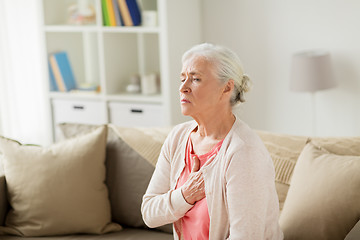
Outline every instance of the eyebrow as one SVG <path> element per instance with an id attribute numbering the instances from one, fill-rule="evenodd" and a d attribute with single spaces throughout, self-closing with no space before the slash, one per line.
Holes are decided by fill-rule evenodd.
<path id="1" fill-rule="evenodd" d="M 201 72 L 199 72 L 193 71 L 188 74 L 193 76 L 194 75 L 202 75 Z M 185 73 L 183 72 L 181 72 L 181 76 L 185 75 Z"/>

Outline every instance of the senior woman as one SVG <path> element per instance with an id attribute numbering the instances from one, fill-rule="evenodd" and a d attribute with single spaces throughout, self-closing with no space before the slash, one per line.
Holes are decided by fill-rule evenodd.
<path id="1" fill-rule="evenodd" d="M 243 72 L 239 59 L 235 53 L 228 49 L 220 46 L 205 43 L 195 46 L 183 54 L 182 62 L 180 97 L 181 110 L 184 115 L 190 116 L 195 120 L 178 125 L 174 128 L 166 139 L 161 151 L 156 167 L 142 202 L 142 213 L 144 221 L 149 227 L 156 227 L 167 224 L 173 223 L 174 230 L 174 239 L 245 239 L 249 240 L 264 239 L 282 239 L 283 235 L 278 224 L 279 209 L 278 202 L 274 181 L 274 167 L 270 156 L 259 137 L 243 122 L 232 113 L 232 106 L 245 101 L 243 94 L 249 90 L 250 80 Z"/>

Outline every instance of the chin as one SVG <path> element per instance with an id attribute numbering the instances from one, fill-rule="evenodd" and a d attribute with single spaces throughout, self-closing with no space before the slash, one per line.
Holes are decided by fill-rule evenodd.
<path id="1" fill-rule="evenodd" d="M 186 116 L 190 116 L 190 112 L 189 109 L 188 109 L 181 107 L 181 111 L 182 115 Z"/>
<path id="2" fill-rule="evenodd" d="M 182 113 L 182 115 L 186 116 L 190 116 L 190 114 L 186 111 L 181 111 Z"/>

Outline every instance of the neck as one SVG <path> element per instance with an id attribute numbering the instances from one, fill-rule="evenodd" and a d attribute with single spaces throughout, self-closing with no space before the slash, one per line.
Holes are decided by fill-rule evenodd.
<path id="1" fill-rule="evenodd" d="M 195 117 L 194 118 L 198 125 L 196 132 L 201 138 L 206 138 L 208 137 L 219 140 L 223 139 L 225 137 L 232 127 L 235 121 L 235 117 L 232 112 L 231 110 L 225 110 L 223 111 L 213 111 L 215 112 L 205 114 Z"/>

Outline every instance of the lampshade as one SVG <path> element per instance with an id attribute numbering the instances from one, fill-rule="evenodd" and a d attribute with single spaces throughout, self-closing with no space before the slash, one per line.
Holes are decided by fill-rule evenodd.
<path id="1" fill-rule="evenodd" d="M 308 51 L 294 54 L 292 60 L 292 64 L 290 84 L 290 90 L 295 91 L 300 91 L 313 92 L 334 87 L 336 86 L 336 81 L 335 83 L 333 72 L 330 55 L 328 52 L 320 51 Z"/>

